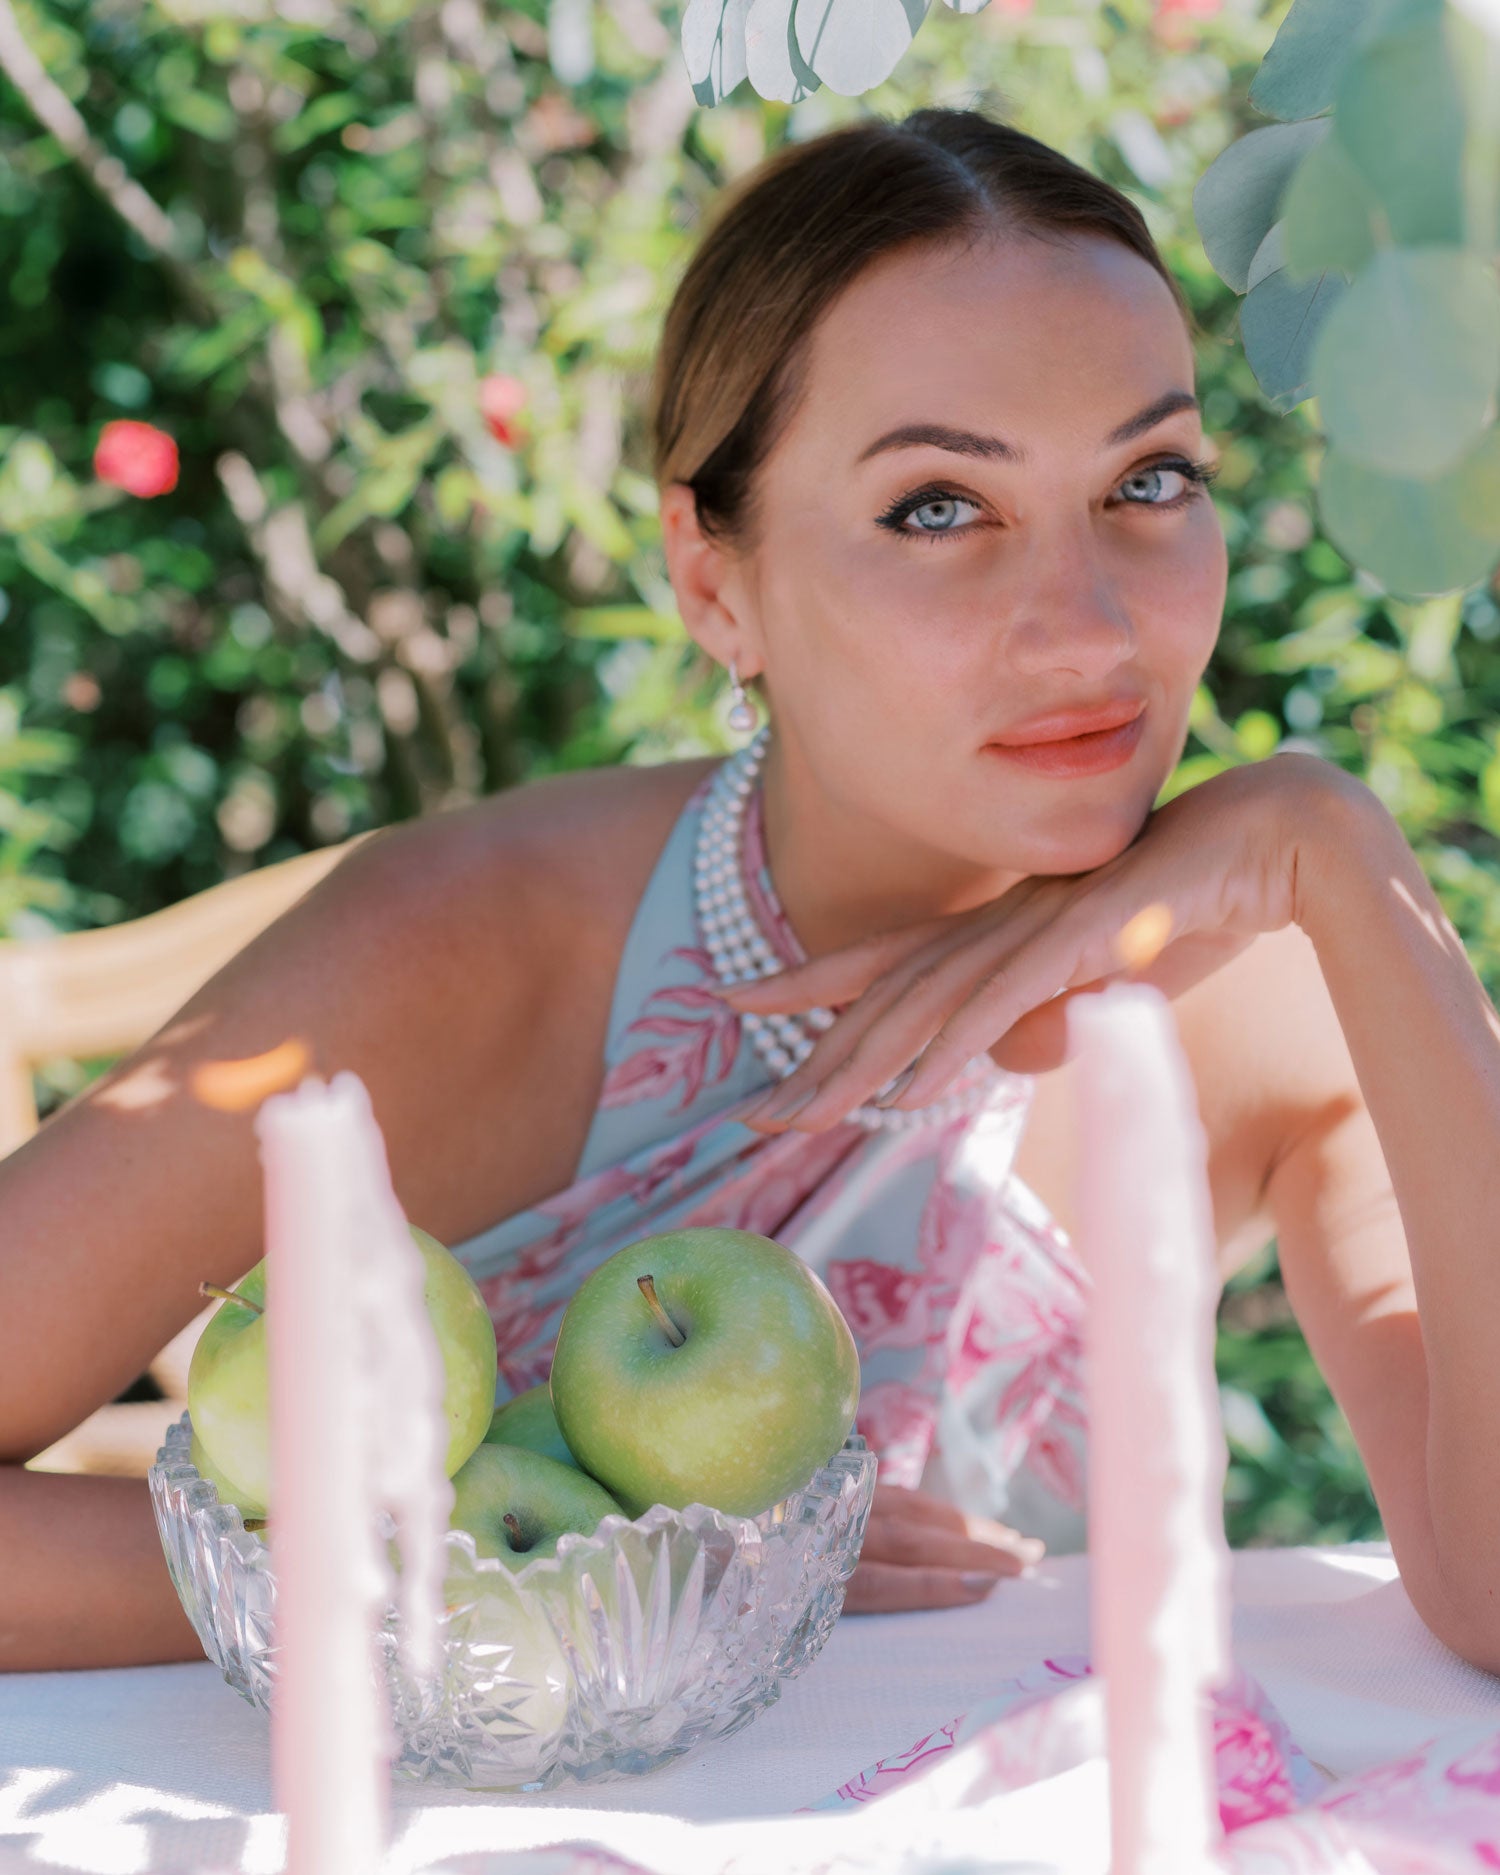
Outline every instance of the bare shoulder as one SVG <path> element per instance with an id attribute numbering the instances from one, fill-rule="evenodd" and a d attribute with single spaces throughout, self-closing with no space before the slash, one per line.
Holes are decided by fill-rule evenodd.
<path id="1" fill-rule="evenodd" d="M 607 931 L 614 916 L 630 914 L 679 814 L 716 757 L 647 766 L 570 771 L 519 786 L 469 805 L 384 830 L 366 842 L 329 880 L 345 875 L 345 887 L 386 898 L 389 909 L 417 927 L 439 918 L 491 956 L 497 942 L 513 961 L 519 947 L 536 952 L 539 963 L 574 951 Z"/>
<path id="2" fill-rule="evenodd" d="M 598 1104 L 609 1018 L 620 959 L 642 894 L 676 821 L 712 760 L 569 772 L 384 831 L 357 849 L 284 923 L 303 915 L 304 926 L 273 938 L 277 967 L 268 975 L 249 952 L 243 961 L 261 1006 L 283 985 L 280 1009 L 298 1008 L 326 1042 L 332 1063 L 351 1066 L 367 1080 L 386 1132 L 397 1189 L 412 1216 L 446 1243 L 460 1243 L 565 1188 L 572 1181 Z"/>
<path id="3" fill-rule="evenodd" d="M 641 894 L 681 812 L 713 760 L 569 772 L 382 832 L 360 847 L 305 900 L 306 930 L 282 937 L 278 975 L 305 1006 L 309 976 L 323 978 L 317 1020 L 367 1079 L 383 1084 L 397 1178 L 442 1241 L 457 1242 L 565 1187 L 572 1177 L 597 1104 L 609 1016 L 620 959 Z M 320 938 L 336 945 L 342 965 L 336 975 L 316 963 Z M 495 1150 L 502 1114 L 506 1151 Z"/>

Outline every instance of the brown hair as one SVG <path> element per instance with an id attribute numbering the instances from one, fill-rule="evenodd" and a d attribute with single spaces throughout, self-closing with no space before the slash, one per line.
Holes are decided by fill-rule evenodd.
<path id="1" fill-rule="evenodd" d="M 1137 207 L 1119 190 L 1044 143 L 972 109 L 924 108 L 898 122 L 869 118 L 784 148 L 726 191 L 670 302 L 653 371 L 649 422 L 658 483 L 683 482 L 693 489 L 700 524 L 709 535 L 744 547 L 754 530 L 753 481 L 793 411 L 810 333 L 837 295 L 877 258 L 909 242 L 976 240 L 995 230 L 1060 243 L 1080 233 L 1115 237 L 1160 273 L 1193 335 L 1200 331 L 1182 289 L 1169 272 Z"/>

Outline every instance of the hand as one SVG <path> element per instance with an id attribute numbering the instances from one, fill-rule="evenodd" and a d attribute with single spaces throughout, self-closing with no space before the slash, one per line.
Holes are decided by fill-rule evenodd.
<path id="1" fill-rule="evenodd" d="M 844 1613 L 885 1612 L 969 1604 L 987 1595 L 998 1579 L 1016 1576 L 1042 1556 L 1046 1546 L 986 1517 L 969 1513 L 918 1489 L 877 1483 L 858 1563 L 847 1585 Z M 966 1586 L 965 1578 L 979 1578 L 973 1586 Z"/>
<path id="2" fill-rule="evenodd" d="M 1150 964 L 1130 975 L 1174 997 L 1227 963 L 1259 935 L 1293 922 L 1297 903 L 1297 838 L 1324 793 L 1363 785 L 1317 756 L 1288 753 L 1221 773 L 1156 809 L 1126 851 L 1092 871 L 1066 876 L 1033 875 L 986 905 L 874 937 L 758 982 L 738 984 L 720 992 L 734 1008 L 761 1014 L 847 1005 L 798 1069 L 741 1117 L 759 1131 L 822 1131 L 889 1086 L 911 1063 L 912 1073 L 881 1104 L 916 1109 L 936 1099 L 971 1059 L 986 1051 L 1003 1068 L 1031 1074 L 1059 1065 L 1067 1056 L 1066 1003 L 1127 973 L 1115 941 L 1129 921 L 1154 907 L 1169 939 Z"/>

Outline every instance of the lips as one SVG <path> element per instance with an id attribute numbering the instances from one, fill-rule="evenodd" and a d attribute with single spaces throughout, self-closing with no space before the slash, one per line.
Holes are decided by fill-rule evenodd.
<path id="1" fill-rule="evenodd" d="M 1101 775 L 1126 764 L 1140 745 L 1145 732 L 1144 709 L 1124 723 L 1080 735 L 1060 736 L 1014 745 L 996 742 L 985 745 L 985 757 L 1040 775 L 1061 778 Z"/>
<path id="2" fill-rule="evenodd" d="M 1144 699 L 1132 696 L 1087 710 L 1059 712 L 1035 718 L 991 739 L 994 744 L 1007 748 L 1020 748 L 1061 741 L 1115 729 L 1133 721 L 1144 712 Z"/>

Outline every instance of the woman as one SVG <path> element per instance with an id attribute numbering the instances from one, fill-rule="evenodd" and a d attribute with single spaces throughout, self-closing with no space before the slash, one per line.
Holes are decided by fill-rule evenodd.
<path id="1" fill-rule="evenodd" d="M 562 777 L 377 836 L 220 973 L 158 1035 L 0 1167 L 6 1249 L 0 1312 L 0 1661 L 13 1668 L 194 1657 L 139 1481 L 25 1474 L 17 1467 L 125 1385 L 199 1308 L 199 1280 L 230 1284 L 260 1255 L 259 1177 L 250 1120 L 205 1109 L 186 1090 L 198 1062 L 259 1054 L 292 1033 L 369 1084 L 407 1213 L 456 1248 L 482 1285 L 498 1330 L 502 1397 L 545 1377 L 560 1310 L 591 1267 L 630 1239 L 684 1222 L 732 1223 L 778 1236 L 819 1270 L 844 1308 L 862 1353 L 860 1428 L 880 1456 L 880 1485 L 848 1609 L 935 1607 L 968 1599 L 1080 1533 L 1084 1445 L 1076 1344 L 1084 1280 L 1071 1255 L 1066 998 L 1118 969 L 1111 942 L 1136 911 L 1166 905 L 1172 938 L 1147 976 L 1173 995 L 1206 1126 L 1221 1272 L 1277 1236 L 1290 1299 L 1359 1443 L 1409 1593 L 1430 1628 L 1469 1660 L 1500 1668 L 1500 1516 L 1486 1459 L 1500 1441 L 1500 1261 L 1492 1251 L 1500 1113 L 1500 1026 L 1403 838 L 1371 792 L 1326 762 L 1291 753 L 1214 778 L 1153 813 L 1217 635 L 1227 571 L 1194 397 L 1191 317 L 1130 202 L 1044 145 L 971 112 L 921 111 L 897 126 L 871 120 L 784 151 L 739 185 L 702 241 L 668 311 L 652 406 L 666 561 L 688 631 L 742 686 L 758 679 L 775 729 L 732 758 Z"/>

